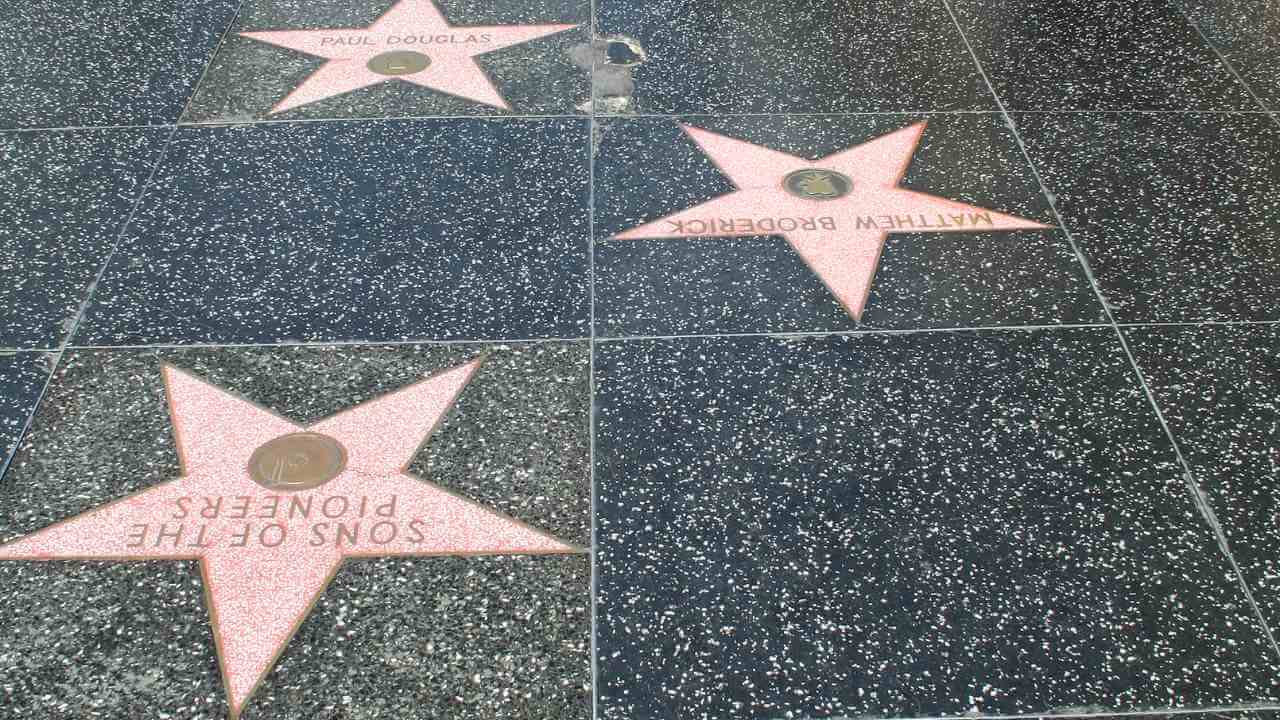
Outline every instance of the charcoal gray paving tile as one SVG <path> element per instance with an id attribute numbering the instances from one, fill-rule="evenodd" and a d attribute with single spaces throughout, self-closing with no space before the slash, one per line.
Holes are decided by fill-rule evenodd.
<path id="1" fill-rule="evenodd" d="M 792 155 L 816 159 L 867 143 L 922 122 L 926 124 L 900 183 L 902 188 L 1020 217 L 1048 226 L 1040 229 L 992 232 L 975 225 L 960 232 L 893 232 L 888 235 L 860 322 L 781 233 L 702 238 L 616 238 L 618 234 L 735 191 L 735 182 L 673 119 L 614 119 L 601 122 L 595 170 L 595 302 L 598 334 L 626 335 L 843 330 L 864 327 L 903 328 L 1099 322 L 1105 317 L 1064 234 L 1055 228 L 1050 208 L 1011 132 L 997 115 L 856 116 L 852 117 L 686 118 L 688 125 Z M 864 188 L 856 184 L 847 199 L 833 200 L 811 210 L 819 216 L 838 211 L 846 202 L 858 202 Z M 780 182 L 784 171 L 762 161 L 760 184 Z M 856 236 L 852 219 L 837 231 L 849 242 Z M 759 217 L 787 214 L 780 209 L 758 207 Z M 908 212 L 893 206 L 876 212 Z"/>
<path id="2" fill-rule="evenodd" d="M 219 51 L 184 117 L 184 122 L 234 122 L 265 118 L 288 119 L 479 115 L 492 114 L 578 114 L 577 106 L 589 101 L 589 64 L 582 67 L 579 53 L 590 46 L 590 6 L 587 0 L 380 0 L 370 3 L 245 0 L 231 33 Z M 426 58 L 426 75 L 411 73 L 420 83 L 385 75 L 368 75 L 365 82 L 345 84 L 343 79 L 325 80 L 325 73 L 351 64 L 347 73 L 361 73 L 375 52 L 414 52 Z M 563 25 L 563 29 L 510 46 L 503 43 L 502 26 L 538 26 Z M 250 33 L 313 32 L 317 43 L 304 53 L 294 44 L 299 36 L 254 36 Z M 377 21 L 385 24 L 385 34 L 361 35 Z M 431 17 L 439 11 L 444 22 Z"/>
<path id="3" fill-rule="evenodd" d="M 1123 322 L 1275 319 L 1280 305 L 1280 213 L 1280 129 L 1263 114 L 1105 113 L 1040 114 L 1026 113 L 1015 116 L 1021 135 L 1066 224 L 1087 257 L 1116 318 Z"/>
<path id="4" fill-rule="evenodd" d="M 1194 474 L 1209 498 L 1236 559 L 1272 631 L 1280 628 L 1280 466 L 1280 360 L 1275 353 L 1280 344 L 1280 327 L 1273 325 L 1154 327 L 1125 329 L 1130 345 Z"/>
<path id="5" fill-rule="evenodd" d="M 1010 110 L 1259 110 L 1259 106 L 1180 11 L 1163 0 L 1034 0 L 1012 3 L 1001 0 L 951 0 L 950 4 L 979 61 L 1004 105 Z"/>
<path id="6" fill-rule="evenodd" d="M 1078 707 L 1066 709 L 1065 716 L 1080 715 L 1098 720 L 1119 720 L 1123 719 L 1136 720 L 1274 720 L 1276 716 L 1280 716 L 1280 711 L 1264 707 L 1252 707 L 1247 704 L 1241 707 L 1222 707 L 1211 710 L 1171 712 L 1164 714 L 1140 714 L 1108 715 L 1106 711 L 1096 707 Z M 1050 717 L 1060 717 L 1064 715 L 1053 715 Z"/>
<path id="7" fill-rule="evenodd" d="M 301 123 L 180 129 L 89 309 L 77 343 L 93 345 L 205 342 L 270 342 L 292 340 L 494 339 L 585 336 L 588 332 L 588 163 L 585 120 L 450 120 Z"/>
<path id="8" fill-rule="evenodd" d="M 1218 49 L 1253 92 L 1270 110 L 1280 110 L 1280 4 L 1272 0 L 1182 0 L 1178 3 L 1214 47 Z"/>
<path id="9" fill-rule="evenodd" d="M 162 361 L 306 424 L 480 355 L 485 360 L 441 425 L 411 463 L 410 472 L 571 542 L 588 538 L 589 473 L 587 469 L 588 349 L 582 342 L 502 346 L 340 347 L 69 352 L 3 486 L 0 537 L 6 541 L 181 474 L 160 377 Z M 587 719 L 590 715 L 589 625 L 589 560 L 584 554 L 543 556 L 439 557 L 351 560 L 341 567 L 244 710 L 243 718 L 454 718 Z M 225 718 L 228 712 L 198 571 L 195 562 L 3 561 L 0 568 L 0 672 L 6 679 L 6 709 L 24 716 Z"/>
<path id="10" fill-rule="evenodd" d="M 5 265 L 4 282 L 0 286 L 0 347 L 57 347 L 69 332 L 92 282 L 108 256 L 169 132 L 162 128 L 0 133 L 0 155 L 5 161 L 0 168 L 0 264 Z"/>
<path id="11" fill-rule="evenodd" d="M 54 355 L 36 352 L 0 353 L 0 469 L 6 465 L 32 412 L 52 368 Z"/>
<path id="12" fill-rule="evenodd" d="M 820 717 L 918 717 L 968 713 L 1098 712 L 1277 704 L 1277 659 L 1211 532 L 1193 505 L 1175 455 L 1111 329 L 864 335 L 805 339 L 737 338 L 605 342 L 597 345 L 597 611 L 601 717 L 607 720 Z"/>
<path id="13" fill-rule="evenodd" d="M 412 562 L 360 561 L 345 566 L 294 641 L 291 649 L 246 711 L 244 718 L 303 719 L 318 717 L 401 718 L 588 720 L 591 716 L 589 653 L 590 607 L 590 566 L 586 556 L 552 557 L 443 558 Z"/>
<path id="14" fill-rule="evenodd" d="M 692 0 L 600 0 L 595 4 L 600 35 L 630 37 L 647 59 L 623 72 L 596 71 L 596 94 L 607 101 L 600 109 L 663 113 L 765 112 L 772 113 L 996 109 L 994 103 L 943 4 L 929 0 L 834 0 L 830 2 L 729 3 Z"/>
<path id="15" fill-rule="evenodd" d="M 0 127 L 49 127 L 168 124 L 176 122 L 238 5 L 238 0 L 31 0 L 8 4 L 0 20 L 0 37 L 8 38 L 16 50 L 0 56 Z"/>

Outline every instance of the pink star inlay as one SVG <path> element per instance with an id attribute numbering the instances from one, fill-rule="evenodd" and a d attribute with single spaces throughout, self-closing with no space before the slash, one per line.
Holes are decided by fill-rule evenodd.
<path id="1" fill-rule="evenodd" d="M 473 57 L 573 28 L 573 24 L 556 24 L 452 27 L 431 0 L 400 0 L 368 28 L 242 32 L 243 36 L 326 59 L 325 63 L 271 110 L 272 114 L 390 80 L 400 80 L 504 109 L 511 109 Z M 407 62 L 378 65 L 374 58 L 395 52 L 419 55 Z"/>
<path id="2" fill-rule="evenodd" d="M 214 636 L 233 720 L 235 719 L 346 557 L 581 553 L 586 551 L 406 473 L 406 466 L 464 389 L 481 362 L 477 359 L 344 411 L 305 428 L 169 365 L 163 371 L 183 476 L 62 521 L 0 547 L 0 560 L 116 560 L 199 559 Z M 256 481 L 249 468 L 252 453 L 275 439 L 303 431 L 330 438 L 346 450 L 346 467 L 325 483 L 308 490 L 272 490 Z"/>
<path id="3" fill-rule="evenodd" d="M 926 125 L 921 122 L 817 160 L 809 160 L 686 125 L 685 131 L 736 186 L 738 190 L 615 235 L 617 239 L 782 235 L 854 319 L 860 321 L 885 241 L 889 232 L 968 232 L 1047 228 L 1044 224 L 897 187 L 907 169 Z M 843 175 L 848 181 L 847 194 L 827 199 L 804 198 L 786 189 L 787 176 L 807 170 Z"/>

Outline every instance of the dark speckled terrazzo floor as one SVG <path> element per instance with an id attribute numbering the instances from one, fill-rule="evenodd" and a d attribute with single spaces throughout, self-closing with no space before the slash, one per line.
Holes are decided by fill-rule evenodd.
<path id="1" fill-rule="evenodd" d="M 1280 109 L 1280 0 L 323 0 L 36 0 L 0 10 L 0 28 L 15 44 L 0 66 L 0 719 L 347 720 L 827 720 L 964 717 L 1195 720 L 1280 719 Z M 358 535 L 314 597 L 282 578 L 319 564 L 330 526 L 303 514 L 311 543 L 264 555 L 268 541 L 232 555 L 249 573 L 228 581 L 198 529 L 232 511 L 204 494 L 192 514 L 153 516 L 162 534 L 124 555 L 103 551 L 119 523 L 15 560 L 16 549 L 51 525 L 58 531 L 213 476 L 228 508 L 249 497 L 259 510 L 324 491 L 273 487 L 252 463 L 283 431 L 246 441 L 275 421 L 305 426 L 383 408 L 370 437 L 337 433 L 349 471 L 371 483 L 370 458 L 405 445 L 392 471 L 433 487 L 440 507 L 478 507 L 488 522 L 445 531 L 454 515 L 429 516 L 443 546 L 393 556 L 343 516 L 336 523 Z M 392 412 L 399 390 L 437 382 L 469 367 L 458 389 Z M 494 544 L 492 527 L 531 532 L 556 548 Z M 192 550 L 156 558 L 171 521 Z M 419 71 L 376 57 L 412 45 Z M 245 623 L 225 601 L 270 603 Z M 267 642 L 265 670 L 236 653 Z M 483 47 L 505 32 L 532 33 L 525 42 Z M 288 627 L 272 610 L 302 600 Z"/>

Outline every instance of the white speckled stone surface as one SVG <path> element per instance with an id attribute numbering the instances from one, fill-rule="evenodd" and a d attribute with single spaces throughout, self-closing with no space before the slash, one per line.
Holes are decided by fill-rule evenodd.
<path id="1" fill-rule="evenodd" d="M 1280 0 L 409 0 L 30 0 L 0 13 L 0 341 L 0 720 L 944 720 L 1280 720 L 1280 436 L 1277 28 Z M 387 512 L 415 531 L 378 552 Z M 424 380 L 460 366 L 476 374 L 437 393 Z M 194 378 L 196 407 L 166 392 L 165 378 Z M 306 497 L 343 497 L 337 517 L 312 516 Z M 317 466 L 329 474 L 315 488 L 278 484 Z M 395 66 L 379 51 L 408 41 L 421 54 Z M 328 438 L 280 453 L 300 427 Z M 154 500 L 187 479 L 201 494 Z M 394 485 L 404 499 L 360 504 Z"/>
<path id="2" fill-rule="evenodd" d="M 587 122 L 566 117 L 556 120 L 484 121 L 450 120 L 264 124 L 179 130 L 87 311 L 76 342 L 91 345 L 204 342 L 222 343 L 336 340 L 509 339 L 589 335 L 589 250 Z"/>
<path id="3" fill-rule="evenodd" d="M 54 363 L 54 356 L 39 352 L 0 353 L 0 463 L 7 464 L 37 402 Z"/>
<path id="4" fill-rule="evenodd" d="M 1274 628 L 1280 621 L 1280 528 L 1275 521 L 1280 510 L 1280 360 L 1275 353 L 1280 337 L 1275 325 L 1136 328 L 1126 330 L 1136 356 L 1199 482 L 1204 486 L 1237 562 L 1269 624 Z"/>
<path id="5" fill-rule="evenodd" d="M 173 124 L 179 118 L 217 45 L 236 12 L 238 0 L 30 0 L 8 4 L 0 18 L 0 35 L 12 44 L 0 61 L 0 128 L 139 125 Z"/>
<path id="6" fill-rule="evenodd" d="M 1258 104 L 1174 4 L 1160 0 L 1029 0 L 1015 5 L 1001 0 L 949 0 L 959 23 L 1005 108 L 1012 110 L 1258 110 Z"/>
<path id="7" fill-rule="evenodd" d="M 0 255 L 6 267 L 6 281 L 0 285 L 0 347 L 57 348 L 69 333 L 97 273 L 114 246 L 170 131 L 155 129 L 44 131 L 0 134 L 0 153 L 6 160 L 0 167 Z"/>
<path id="8" fill-rule="evenodd" d="M 1063 221 L 1080 246 L 1116 319 L 1122 322 L 1271 321 L 1280 319 L 1280 148 L 1280 127 L 1267 115 L 1227 113 L 1035 113 L 1014 116 L 1031 157 L 1056 201 Z"/>
<path id="9" fill-rule="evenodd" d="M 1039 715 L 1079 706 L 1112 711 L 1230 705 L 1247 698 L 1273 702 L 1280 696 L 1274 650 L 1187 490 L 1176 458 L 1111 329 L 776 338 L 609 342 L 598 345 L 598 512 L 600 711 L 603 718 L 927 717 L 972 712 Z"/>
<path id="10" fill-rule="evenodd" d="M 177 476 L 179 467 L 161 384 L 161 363 L 169 363 L 304 425 L 481 354 L 485 363 L 408 468 L 409 473 L 571 543 L 589 541 L 588 347 L 582 342 L 503 346 L 295 348 L 225 350 L 79 352 L 66 356 L 0 491 L 6 500 L 0 519 L 0 539 L 7 540 Z M 412 707 L 416 717 L 497 718 L 586 718 L 590 716 L 590 560 L 585 555 L 499 556 L 353 559 L 341 567 L 244 710 L 244 718 L 390 717 Z M 206 582 L 191 562 L 0 561 L 0 668 L 6 680 L 6 711 L 45 716 L 61 703 L 114 716 L 145 714 L 157 706 L 183 717 L 225 717 L 227 709 L 201 587 Z M 83 698 L 51 699 L 47 688 L 68 683 L 89 691 Z M 512 403 L 498 411 L 496 397 Z"/>

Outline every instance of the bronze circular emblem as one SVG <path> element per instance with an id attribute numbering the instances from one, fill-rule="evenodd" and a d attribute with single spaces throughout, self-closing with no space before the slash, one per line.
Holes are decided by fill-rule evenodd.
<path id="1" fill-rule="evenodd" d="M 285 491 L 298 491 L 311 489 L 323 485 L 339 475 L 346 466 L 347 456 L 345 448 L 333 438 L 318 433 L 302 432 L 278 437 L 262 445 L 255 450 L 249 461 L 249 473 L 254 482 L 270 490 Z"/>
<path id="2" fill-rule="evenodd" d="M 430 58 L 423 53 L 405 50 L 397 50 L 379 54 L 369 59 L 367 66 L 369 70 L 380 75 L 393 76 L 409 75 L 423 71 L 430 65 Z"/>
<path id="3" fill-rule="evenodd" d="M 801 198 L 817 200 L 826 200 L 839 198 L 848 194 L 853 188 L 852 180 L 843 174 L 834 171 L 814 168 L 798 170 L 788 174 L 783 181 L 783 185 L 788 192 Z"/>

